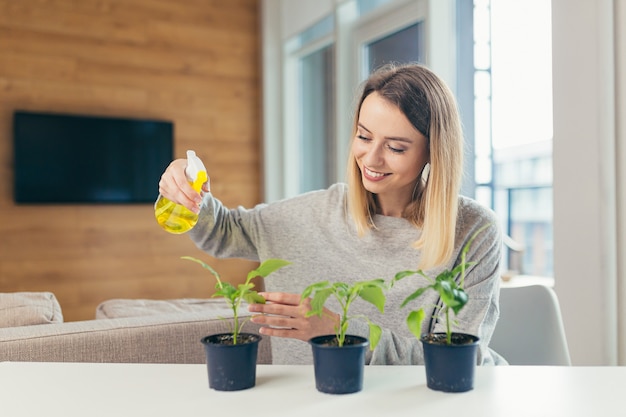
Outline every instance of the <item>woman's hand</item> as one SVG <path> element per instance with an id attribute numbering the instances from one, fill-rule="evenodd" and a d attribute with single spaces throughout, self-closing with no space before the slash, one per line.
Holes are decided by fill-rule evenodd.
<path id="1" fill-rule="evenodd" d="M 171 201 L 184 206 L 195 213 L 199 213 L 199 208 L 202 198 L 200 194 L 195 191 L 189 183 L 186 177 L 185 170 L 187 166 L 187 159 L 177 159 L 171 162 L 161 177 L 159 184 L 159 193 Z M 209 192 L 208 181 L 203 186 L 203 192 Z"/>
<path id="2" fill-rule="evenodd" d="M 317 316 L 306 317 L 306 313 L 311 310 L 310 305 L 310 299 L 306 299 L 300 302 L 300 295 L 280 292 L 264 292 L 260 293 L 266 300 L 267 304 L 249 304 L 248 311 L 261 314 L 253 316 L 252 322 L 264 325 L 260 330 L 260 334 L 271 336 L 293 338 L 306 341 L 316 336 L 330 334 L 335 334 L 339 323 L 340 316 L 325 308 L 321 317 Z"/>

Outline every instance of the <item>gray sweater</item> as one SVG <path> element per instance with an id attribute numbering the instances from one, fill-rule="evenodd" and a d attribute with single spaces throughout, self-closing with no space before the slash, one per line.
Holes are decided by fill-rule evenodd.
<path id="1" fill-rule="evenodd" d="M 261 204 L 251 209 L 242 208 L 228 209 L 209 193 L 204 197 L 198 224 L 188 233 L 197 247 L 215 257 L 234 257 L 260 261 L 272 258 L 284 259 L 293 263 L 270 275 L 265 281 L 266 291 L 299 293 L 312 282 L 323 280 L 348 282 L 378 278 L 389 280 L 399 271 L 417 269 L 421 253 L 412 246 L 422 232 L 405 219 L 378 215 L 374 217 L 375 228 L 360 238 L 346 212 L 347 184 L 335 184 L 328 189 L 306 193 L 296 197 L 269 204 Z M 506 363 L 488 345 L 499 314 L 498 302 L 500 277 L 501 233 L 494 213 L 468 198 L 460 196 L 454 257 L 447 265 L 425 272 L 433 278 L 444 268 L 450 268 L 459 263 L 461 249 L 474 232 L 488 222 L 491 226 L 478 235 L 468 252 L 467 261 L 476 262 L 468 271 L 465 282 L 469 302 L 456 318 L 457 324 L 452 330 L 476 335 L 481 339 L 477 364 L 493 364 Z M 364 300 L 355 300 L 350 315 L 364 314 L 384 329 L 378 347 L 367 357 L 368 364 L 424 364 L 421 344 L 408 330 L 405 320 L 410 309 L 424 308 L 427 318 L 432 317 L 439 300 L 435 291 L 428 291 L 405 308 L 399 308 L 402 301 L 418 287 L 427 283 L 424 278 L 414 275 L 400 281 L 388 292 L 384 315 Z M 273 362 L 277 364 L 306 364 L 312 362 L 311 348 L 307 343 L 299 340 L 274 337 L 272 341 Z M 348 333 L 367 337 L 369 329 L 366 321 L 351 320 Z M 425 319 L 422 331 L 444 331 L 444 324 Z M 337 312 L 336 306 L 331 303 L 327 307 Z"/>

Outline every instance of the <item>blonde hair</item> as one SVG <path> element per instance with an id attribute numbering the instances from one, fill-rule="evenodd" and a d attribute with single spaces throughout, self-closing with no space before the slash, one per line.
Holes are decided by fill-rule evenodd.
<path id="1" fill-rule="evenodd" d="M 461 123 L 455 98 L 446 84 L 430 70 L 419 64 L 389 65 L 379 69 L 364 82 L 354 117 L 353 139 L 356 133 L 360 110 L 364 99 L 374 91 L 399 108 L 416 129 L 428 139 L 429 164 L 418 180 L 411 201 L 402 216 L 423 230 L 420 238 L 414 243 L 414 247 L 423 251 L 418 268 L 427 269 L 446 263 L 453 255 L 458 207 L 458 196 L 461 184 L 463 165 L 463 137 Z M 373 217 L 379 210 L 375 196 L 364 188 L 359 167 L 351 150 L 347 167 L 348 195 L 348 208 L 360 237 L 374 227 Z"/>

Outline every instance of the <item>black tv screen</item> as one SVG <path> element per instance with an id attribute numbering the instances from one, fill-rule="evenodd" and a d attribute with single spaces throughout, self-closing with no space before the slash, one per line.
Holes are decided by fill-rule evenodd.
<path id="1" fill-rule="evenodd" d="M 20 203 L 153 203 L 158 195 L 158 184 L 161 175 L 173 158 L 173 123 L 169 121 L 125 118 L 103 117 L 23 111 L 15 111 L 13 122 L 14 144 L 14 201 Z"/>

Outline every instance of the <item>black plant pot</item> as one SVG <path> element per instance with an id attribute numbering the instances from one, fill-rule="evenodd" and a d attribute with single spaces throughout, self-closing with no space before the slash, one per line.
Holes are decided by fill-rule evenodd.
<path id="1" fill-rule="evenodd" d="M 204 345 L 207 363 L 209 387 L 219 391 L 233 391 L 247 389 L 255 386 L 256 378 L 256 367 L 258 348 L 261 335 L 240 332 L 237 344 L 233 344 L 233 338 L 231 332 L 206 336 L 201 341 Z"/>
<path id="2" fill-rule="evenodd" d="M 479 338 L 472 335 L 460 333 L 452 333 L 452 341 L 450 345 L 446 344 L 446 333 L 433 333 L 422 336 L 421 340 L 423 347 L 427 385 L 430 389 L 447 392 L 464 392 L 473 389 L 475 366 L 476 368 L 477 351 Z"/>
<path id="3" fill-rule="evenodd" d="M 365 355 L 369 345 L 368 339 L 359 336 L 347 335 L 343 347 L 338 347 L 336 335 L 325 335 L 312 338 L 309 342 L 312 348 L 316 386 L 318 391 L 331 394 L 344 394 L 357 392 L 362 390 L 365 361 Z"/>

